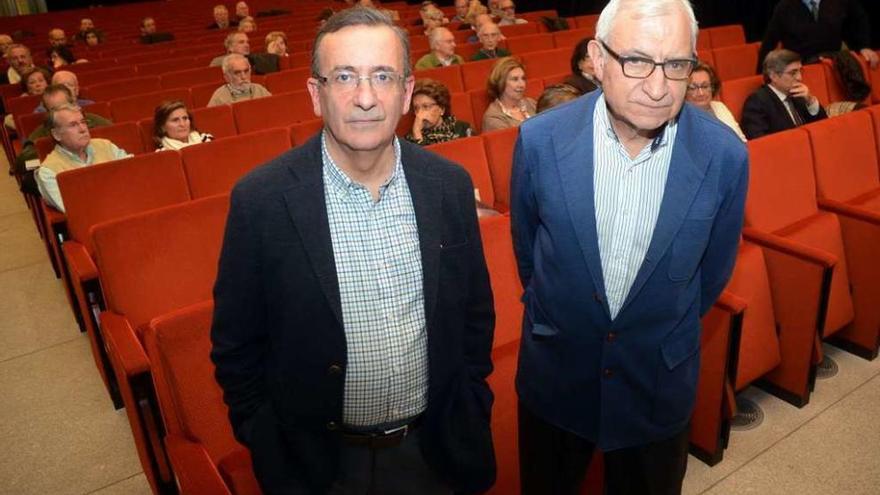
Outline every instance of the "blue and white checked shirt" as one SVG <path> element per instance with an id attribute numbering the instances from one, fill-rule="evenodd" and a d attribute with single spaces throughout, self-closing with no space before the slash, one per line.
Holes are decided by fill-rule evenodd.
<path id="1" fill-rule="evenodd" d="M 677 129 L 677 121 L 668 122 L 663 131 L 632 160 L 610 124 L 604 95 L 600 95 L 594 109 L 594 170 L 593 183 L 595 194 L 595 211 L 599 249 L 605 288 L 611 319 L 616 317 L 635 279 L 650 245 L 662 201 Z"/>
<path id="2" fill-rule="evenodd" d="M 395 162 L 394 174 L 379 188 L 379 201 L 374 201 L 367 187 L 353 181 L 335 164 L 326 147 L 325 135 L 322 135 L 323 178 L 326 204 L 338 281 L 347 346 L 347 367 L 345 376 L 343 422 L 348 426 L 365 427 L 399 422 L 421 414 L 427 406 L 428 364 L 422 266 L 416 217 L 401 161 L 399 142 L 394 138 Z"/>

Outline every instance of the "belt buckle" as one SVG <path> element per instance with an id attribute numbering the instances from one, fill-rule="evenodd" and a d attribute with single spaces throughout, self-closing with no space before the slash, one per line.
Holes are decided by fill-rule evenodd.
<path id="1" fill-rule="evenodd" d="M 407 436 L 409 429 L 410 424 L 407 424 L 402 426 L 383 431 L 383 436 L 388 436 L 393 435 L 398 433 L 402 433 L 402 436 L 405 437 Z"/>

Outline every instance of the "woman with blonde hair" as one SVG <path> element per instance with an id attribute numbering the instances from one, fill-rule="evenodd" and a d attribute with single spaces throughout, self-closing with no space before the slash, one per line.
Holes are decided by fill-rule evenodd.
<path id="1" fill-rule="evenodd" d="M 516 127 L 536 113 L 536 103 L 534 99 L 525 96 L 526 82 L 525 67 L 517 57 L 506 57 L 498 60 L 491 71 L 487 83 L 487 89 L 489 96 L 492 101 L 483 115 L 482 126 L 482 131 L 485 132 L 490 130 Z"/>
<path id="2" fill-rule="evenodd" d="M 266 35 L 265 39 L 266 53 L 277 55 L 281 57 L 287 57 L 289 56 L 287 43 L 288 39 L 286 34 L 282 31 L 272 31 Z"/>

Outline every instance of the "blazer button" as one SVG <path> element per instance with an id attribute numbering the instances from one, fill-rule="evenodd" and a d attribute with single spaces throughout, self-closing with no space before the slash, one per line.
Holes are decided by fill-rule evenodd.
<path id="1" fill-rule="evenodd" d="M 342 372 L 342 367 L 336 364 L 332 364 L 328 369 L 327 373 L 331 376 L 336 376 L 341 374 Z"/>
<path id="2" fill-rule="evenodd" d="M 334 431 L 338 429 L 338 424 L 334 421 L 329 421 L 326 426 L 329 431 Z"/>
<path id="3" fill-rule="evenodd" d="M 614 342 L 616 339 L 616 333 L 614 332 L 608 332 L 606 336 L 606 341 L 610 343 L 610 342 Z"/>
<path id="4" fill-rule="evenodd" d="M 612 369 L 608 368 L 607 368 L 603 370 L 603 375 L 605 378 L 609 378 L 613 377 L 614 373 Z"/>

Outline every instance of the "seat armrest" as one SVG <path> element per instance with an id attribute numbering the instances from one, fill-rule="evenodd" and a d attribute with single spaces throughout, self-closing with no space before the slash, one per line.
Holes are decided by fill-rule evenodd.
<path id="1" fill-rule="evenodd" d="M 231 495 L 231 492 L 211 458 L 201 444 L 190 441 L 178 435 L 170 434 L 165 437 L 165 443 L 169 457 L 181 491 L 181 495 L 198 495 L 202 494 Z"/>
<path id="2" fill-rule="evenodd" d="M 880 226 L 880 213 L 875 212 L 867 209 L 854 206 L 836 200 L 824 199 L 818 199 L 818 203 L 821 209 L 840 215 L 863 221 Z"/>
<path id="3" fill-rule="evenodd" d="M 134 330 L 127 319 L 122 315 L 108 311 L 101 312 L 100 323 L 101 331 L 105 339 L 110 354 L 116 365 L 121 366 L 126 376 L 131 376 L 149 371 L 150 363 L 145 351 Z"/>
<path id="4" fill-rule="evenodd" d="M 814 263 L 826 268 L 834 267 L 838 263 L 838 258 L 834 255 L 826 251 L 809 246 L 780 236 L 749 227 L 745 227 L 742 232 L 745 239 L 765 248 L 780 252 L 800 259 L 806 261 Z"/>
<path id="5" fill-rule="evenodd" d="M 62 250 L 73 278 L 81 284 L 98 277 L 98 270 L 96 265 L 83 244 L 77 241 L 67 240 L 62 245 Z"/>

